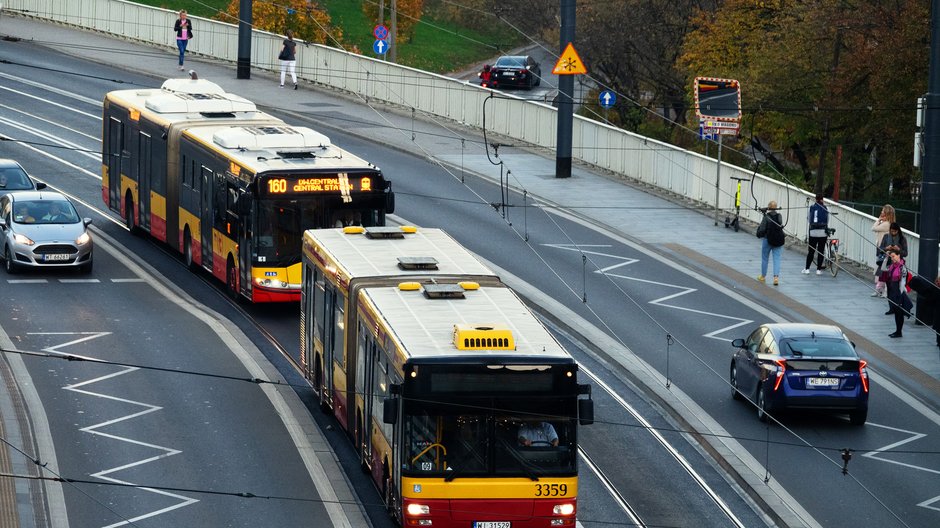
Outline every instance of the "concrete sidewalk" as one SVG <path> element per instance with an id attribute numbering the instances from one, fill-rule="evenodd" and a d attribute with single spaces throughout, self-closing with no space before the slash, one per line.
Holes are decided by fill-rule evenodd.
<path id="1" fill-rule="evenodd" d="M 884 315 L 887 300 L 871 297 L 873 278 L 867 270 L 846 269 L 837 277 L 800 274 L 805 260 L 806 244 L 791 239 L 782 258 L 781 284 L 777 287 L 755 281 L 760 269 L 760 244 L 746 225 L 739 233 L 714 223 L 714 211 L 696 209 L 682 199 L 583 167 L 574 166 L 571 179 L 554 179 L 555 161 L 552 153 L 503 146 L 498 156 L 511 172 L 508 184 L 542 202 L 559 206 L 633 240 L 666 251 L 728 285 L 774 305 L 788 307 L 794 317 L 816 322 L 830 321 L 843 327 L 870 359 L 874 371 L 895 374 L 899 383 L 909 379 L 935 396 L 940 396 L 940 354 L 931 328 L 915 325 L 912 317 L 905 325 L 903 339 L 888 338 L 894 330 L 893 318 Z M 379 107 L 350 95 L 324 91 L 302 81 L 298 91 L 278 87 L 277 73 L 253 69 L 249 80 L 235 79 L 235 65 L 188 56 L 185 67 L 258 105 L 319 119 L 325 129 L 337 129 L 414 154 L 449 167 L 457 175 L 464 171 L 499 181 L 499 168 L 490 163 L 483 148 L 483 137 L 479 132 L 449 121 L 413 118 L 410 113 L 397 108 Z M 177 51 L 169 40 L 165 49 L 156 49 L 94 33 L 21 17 L 0 16 L 0 37 L 17 37 L 24 48 L 24 61 L 29 59 L 28 46 L 38 44 L 86 59 L 154 76 L 156 87 L 162 79 L 184 75 L 177 68 Z M 658 215 L 656 229 L 636 229 L 647 224 L 650 209 L 670 212 Z M 793 214 L 802 214 L 801 204 L 791 204 Z"/>

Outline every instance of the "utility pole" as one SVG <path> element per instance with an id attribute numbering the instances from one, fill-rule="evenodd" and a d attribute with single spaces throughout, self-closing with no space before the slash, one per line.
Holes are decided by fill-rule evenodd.
<path id="1" fill-rule="evenodd" d="M 573 101 L 574 79 L 572 75 L 561 75 L 558 84 L 559 88 L 557 112 L 556 170 L 556 178 L 567 178 L 571 176 L 572 156 Z M 576 0 L 561 0 L 560 12 L 561 16 L 560 43 L 559 54 L 563 54 L 568 45 L 574 41 L 575 34 Z"/>
<path id="2" fill-rule="evenodd" d="M 252 0 L 240 0 L 239 5 L 238 42 L 237 66 L 236 79 L 250 79 L 251 43 L 253 21 L 252 10 Z"/>
<path id="3" fill-rule="evenodd" d="M 918 267 L 918 274 L 930 281 L 936 277 L 938 272 L 938 240 L 940 240 L 940 220 L 938 216 L 940 209 L 940 0 L 931 0 L 931 31 L 928 85 L 928 92 L 925 97 L 924 129 L 923 138 L 924 149 L 923 176 L 921 195 L 921 220 Z M 930 309 L 925 296 L 918 295 L 916 313 L 919 319 L 924 320 L 920 316 Z M 929 324 L 930 318 L 924 322 Z"/>
<path id="4" fill-rule="evenodd" d="M 390 23 L 391 25 L 389 37 L 389 52 L 388 54 L 390 62 L 397 63 L 397 0 L 391 0 L 390 8 L 391 10 L 391 18 Z"/>

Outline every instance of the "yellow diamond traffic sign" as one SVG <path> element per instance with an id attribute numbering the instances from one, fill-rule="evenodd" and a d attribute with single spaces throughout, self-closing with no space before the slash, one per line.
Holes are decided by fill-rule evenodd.
<path id="1" fill-rule="evenodd" d="M 583 62 L 578 55 L 572 44 L 569 42 L 564 51 L 551 72 L 556 75 L 563 75 L 586 74 L 587 72 Z"/>

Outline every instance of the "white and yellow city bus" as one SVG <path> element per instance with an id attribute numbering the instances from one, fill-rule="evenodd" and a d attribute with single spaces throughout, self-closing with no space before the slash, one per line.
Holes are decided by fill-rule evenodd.
<path id="1" fill-rule="evenodd" d="M 470 253 L 440 230 L 405 228 L 308 230 L 304 235 L 304 276 L 302 306 L 302 353 L 312 365 L 308 372 L 322 396 L 356 444 L 361 462 L 383 494 L 391 512 L 403 526 L 463 527 L 478 526 L 523 528 L 576 525 L 578 425 L 593 422 L 592 400 L 578 397 L 589 392 L 589 386 L 578 384 L 578 364 L 520 299 Z M 527 427 L 541 430 L 545 437 L 525 440 Z M 391 250 L 410 243 L 411 250 Z"/>
<path id="2" fill-rule="evenodd" d="M 232 294 L 257 302 L 298 301 L 300 296 L 300 260 L 302 232 L 307 228 L 332 227 L 338 222 L 382 225 L 394 206 L 390 185 L 376 166 L 330 143 L 329 138 L 308 128 L 292 126 L 257 109 L 255 104 L 205 80 L 169 79 L 158 89 L 117 90 L 105 95 L 102 140 L 102 195 L 104 203 L 124 219 L 129 229 L 148 233 L 177 251 L 191 268 L 202 267 L 227 285 Z"/>

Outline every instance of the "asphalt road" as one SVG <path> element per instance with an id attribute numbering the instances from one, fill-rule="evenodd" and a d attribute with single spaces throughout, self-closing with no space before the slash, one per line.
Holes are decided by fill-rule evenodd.
<path id="1" fill-rule="evenodd" d="M 874 384 L 868 426 L 853 428 L 844 419 L 818 416 L 783 417 L 783 427 L 759 425 L 750 406 L 731 400 L 727 379 L 731 338 L 744 337 L 757 322 L 779 319 L 778 315 L 703 275 L 665 261 L 655 251 L 565 217 L 526 207 L 522 196 L 510 199 L 516 207 L 497 211 L 486 203 L 500 203 L 502 192 L 492 184 L 468 177 L 465 183 L 411 155 L 334 131 L 327 130 L 334 142 L 378 164 L 395 183 L 399 215 L 415 224 L 444 228 L 475 252 L 528 282 L 618 340 L 672 380 L 727 429 L 753 457 L 761 461 L 822 526 L 929 526 L 937 523 L 936 508 L 918 506 L 914 500 L 936 484 L 936 451 L 929 447 L 939 428 L 916 411 L 909 400 Z M 124 87 L 109 81 L 56 76 L 56 69 L 76 70 L 75 60 L 38 50 L 34 62 L 51 71 L 7 69 L 6 74 L 38 82 L 34 86 L 6 76 L 0 77 L 5 96 L 0 104 L 0 133 L 13 137 L 32 137 L 33 146 L 0 144 L 0 156 L 15 157 L 46 182 L 69 191 L 100 211 L 100 160 L 97 155 L 46 145 L 67 142 L 94 151 L 100 129 L 100 108 L 94 107 L 106 91 Z M 630 435 L 633 426 L 616 403 L 598 399 L 597 424 L 583 431 L 584 448 L 599 454 L 605 472 L 619 476 L 618 489 L 642 505 L 647 523 L 674 526 L 728 525 L 713 506 L 695 492 L 649 438 Z M 46 330 L 77 312 L 78 319 L 104 324 L 111 315 L 142 305 L 140 295 L 119 295 L 116 288 L 94 291 L 85 284 L 74 284 L 76 292 L 53 308 L 56 298 L 15 297 L 28 318 L 0 319 L 3 328 L 10 324 L 18 336 Z M 71 454 L 104 451 L 115 461 L 127 452 L 104 446 L 100 438 L 71 431 L 82 403 L 71 392 L 66 397 L 47 364 L 44 373 L 30 370 L 59 392 L 45 396 L 71 403 L 51 406 L 63 425 L 60 432 Z M 86 214 L 169 278 L 200 292 L 200 297 L 235 318 L 215 293 L 150 244 L 123 234 L 89 209 Z M 170 327 L 160 303 L 146 304 L 139 314 L 96 330 L 127 334 L 140 323 L 153 336 Z M 122 390 L 148 389 L 144 394 L 185 395 L 180 401 L 195 403 L 218 400 L 217 388 L 189 395 L 184 381 L 151 380 L 123 385 Z M 674 442 L 694 460 L 694 464 L 717 488 L 725 481 L 684 436 L 675 435 Z M 600 502 L 581 505 L 601 523 L 615 515 L 617 506 L 586 478 L 585 485 Z M 267 321 L 270 330 L 286 345 L 296 339 L 296 323 L 285 316 Z M 630 396 L 614 369 L 598 363 L 598 373 L 624 397 L 642 403 L 644 395 Z M 142 432 L 156 435 L 180 424 L 197 427 L 199 418 L 178 415 Z M 134 79 L 133 75 L 101 66 L 82 65 L 80 70 L 109 79 Z M 850 444 L 856 451 L 850 476 L 842 475 L 839 450 Z M 750 510 L 727 486 L 720 494 L 744 517 Z M 97 264 L 94 277 L 111 277 L 119 266 L 104 259 Z M 205 369 L 224 361 L 221 357 L 200 358 L 187 354 L 186 359 Z M 77 472 L 87 475 L 108 466 L 73 461 Z M 238 435 L 256 434 L 242 445 L 268 439 L 267 432 L 237 430 Z M 667 429 L 675 426 L 650 408 L 650 416 Z M 69 370 L 60 372 L 72 383 L 86 379 Z M 127 355 L 137 351 L 135 338 L 125 337 Z M 238 472 L 238 461 L 228 457 L 225 472 Z M 89 101 L 82 102 L 44 87 L 81 95 Z M 193 435 L 186 450 L 202 454 Z M 37 334 L 36 347 L 55 345 Z M 34 136 L 23 125 L 55 135 Z M 219 417 L 215 410 L 201 409 L 198 415 Z M 160 81 L 136 77 L 140 84 L 155 85 Z M 604 356 L 578 356 L 585 363 Z M 101 515 L 89 506 L 88 520 Z M 750 512 L 748 527 L 760 521 Z M 185 351 L 179 344 L 164 353 Z M 220 483 L 229 474 L 218 472 Z M 217 453 L 212 462 L 224 463 Z"/>

